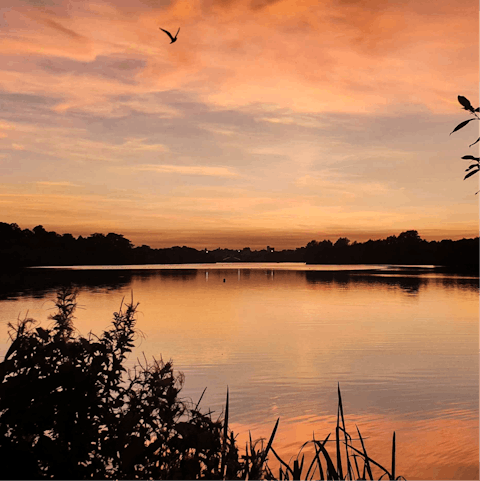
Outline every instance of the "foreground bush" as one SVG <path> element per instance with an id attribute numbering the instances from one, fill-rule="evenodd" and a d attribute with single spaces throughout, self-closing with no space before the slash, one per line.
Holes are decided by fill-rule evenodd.
<path id="1" fill-rule="evenodd" d="M 292 468 L 282 460 L 272 448 L 278 421 L 267 444 L 250 442 L 244 455 L 240 457 L 233 432 L 228 428 L 228 396 L 223 418 L 213 421 L 210 413 L 202 413 L 198 408 L 178 398 L 184 377 L 174 375 L 172 364 L 154 360 L 127 371 L 124 366 L 137 334 L 135 317 L 136 305 L 128 304 L 115 313 L 111 328 L 98 337 L 90 333 L 86 338 L 76 333 L 73 326 L 73 316 L 76 306 L 76 291 L 62 288 L 57 295 L 57 313 L 50 318 L 54 321 L 52 328 L 35 327 L 35 321 L 27 318 L 10 327 L 11 344 L 0 367 L 0 442 L 1 478 L 6 479 L 36 479 L 43 478 L 78 479 L 275 479 L 268 465 L 267 453 L 271 450 L 281 464 L 279 479 L 337 479 L 372 478 L 371 464 L 378 466 L 391 479 L 395 479 L 395 434 L 393 447 L 391 472 L 368 457 L 362 443 L 362 451 L 353 447 L 344 423 L 340 392 L 336 434 L 337 463 L 336 467 L 325 448 L 329 435 L 323 442 L 312 440 L 316 454 L 308 469 L 303 470 L 303 461 L 295 460 Z M 340 437 L 344 438 L 346 461 L 343 474 Z M 357 458 L 363 461 L 363 468 L 359 468 Z"/>

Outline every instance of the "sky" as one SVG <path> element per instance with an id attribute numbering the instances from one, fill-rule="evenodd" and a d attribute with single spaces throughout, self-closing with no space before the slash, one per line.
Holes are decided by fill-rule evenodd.
<path id="1" fill-rule="evenodd" d="M 478 106 L 478 2 L 410 0 L 389 2 L 373 0 L 15 0 L 0 9 L 0 222 L 17 223 L 22 229 L 42 225 L 46 230 L 79 235 L 122 233 L 136 245 L 159 247 L 182 245 L 198 248 L 296 248 L 315 240 L 347 238 L 361 242 L 415 230 L 426 240 L 479 236 L 478 175 L 463 181 L 468 162 L 460 157 L 478 154 L 476 121 L 450 136 L 454 126 L 471 117 L 456 100 L 461 94 Z M 180 28 L 177 41 L 173 44 L 160 27 L 174 33 Z"/>

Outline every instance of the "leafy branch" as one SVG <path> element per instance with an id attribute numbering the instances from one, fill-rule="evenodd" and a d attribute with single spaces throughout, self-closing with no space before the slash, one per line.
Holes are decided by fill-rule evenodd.
<path id="1" fill-rule="evenodd" d="M 474 120 L 480 120 L 480 118 L 477 114 L 477 112 L 480 112 L 480 106 L 474 109 L 470 102 L 467 98 L 462 96 L 458 96 L 458 101 L 463 107 L 463 109 L 469 111 L 474 117 L 462 122 L 456 126 L 454 130 L 450 134 L 450 135 L 466 126 L 470 122 Z M 464 180 L 472 176 L 480 171 L 480 158 L 471 155 L 467 155 L 461 158 L 465 160 L 470 160 L 474 162 L 464 171 L 469 172 L 465 175 Z M 468 146 L 471 147 L 480 141 L 480 137 L 474 142 Z M 479 191 L 477 191 L 476 195 Z"/>

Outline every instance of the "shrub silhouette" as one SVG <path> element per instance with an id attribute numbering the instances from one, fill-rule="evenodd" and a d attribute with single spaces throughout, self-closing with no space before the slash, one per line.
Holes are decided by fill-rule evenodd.
<path id="1" fill-rule="evenodd" d="M 76 291 L 65 288 L 57 292 L 57 313 L 50 318 L 55 322 L 51 329 L 35 328 L 35 320 L 26 318 L 15 325 L 9 324 L 12 342 L 0 367 L 0 454 L 2 462 L 1 476 L 5 479 L 36 479 L 41 478 L 86 479 L 110 478 L 125 479 L 215 479 L 244 477 L 246 464 L 240 461 L 233 434 L 220 419 L 216 421 L 178 397 L 184 377 L 174 375 L 172 364 L 156 360 L 137 366 L 127 373 L 124 363 L 137 335 L 135 327 L 135 312 L 137 305 L 127 304 L 114 314 L 113 325 L 99 337 L 91 334 L 86 338 L 75 334 L 72 317 L 76 307 Z M 264 475 L 261 452 L 257 459 L 256 478 Z"/>

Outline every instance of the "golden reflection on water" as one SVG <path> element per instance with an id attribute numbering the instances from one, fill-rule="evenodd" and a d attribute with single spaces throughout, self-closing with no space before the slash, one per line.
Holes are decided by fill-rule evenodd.
<path id="1" fill-rule="evenodd" d="M 470 413 L 459 413 L 448 412 L 448 417 L 419 420 L 405 418 L 393 415 L 385 416 L 368 415 L 358 416 L 346 414 L 345 422 L 347 431 L 356 440 L 352 443 L 357 449 L 361 449 L 355 425 L 359 427 L 368 455 L 387 469 L 391 469 L 393 431 L 396 431 L 396 474 L 405 476 L 407 480 L 420 479 L 424 480 L 433 479 L 478 479 L 478 453 L 471 444 L 473 439 L 478 438 L 478 419 Z M 312 439 L 323 440 L 331 433 L 330 440 L 335 440 L 336 411 L 329 416 L 298 417 L 297 421 L 282 425 L 281 421 L 275 438 L 274 447 L 278 455 L 292 467 L 295 458 L 305 455 L 305 474 L 314 456 L 314 449 L 311 444 L 300 450 L 305 441 Z M 234 432 L 239 432 L 238 441 L 240 446 L 244 447 L 249 438 L 248 430 L 251 430 L 253 440 L 264 437 L 267 443 L 273 424 L 269 432 L 262 426 L 246 426 L 235 423 L 231 425 Z M 273 455 L 269 455 L 269 466 L 277 477 L 280 464 Z M 327 442 L 327 449 L 333 460 L 336 455 L 335 442 Z M 384 472 L 373 465 L 374 479 L 378 479 Z M 342 446 L 343 467 L 346 465 L 345 459 Z M 359 461 L 359 468 L 364 465 Z"/>
<path id="2" fill-rule="evenodd" d="M 313 434 L 319 439 L 335 433 L 338 382 L 341 388 L 347 427 L 353 436 L 356 423 L 366 440 L 368 455 L 390 468 L 392 435 L 397 432 L 397 473 L 409 479 L 478 479 L 478 388 L 479 384 L 478 347 L 478 282 L 453 276 L 399 276 L 353 275 L 290 270 L 221 268 L 211 269 L 171 269 L 159 272 L 136 271 L 102 286 L 83 285 L 78 300 L 85 310 L 78 310 L 76 326 L 84 334 L 106 328 L 123 297 L 139 302 L 138 327 L 145 335 L 130 360 L 130 365 L 144 352 L 147 357 L 173 358 L 175 368 L 186 373 L 186 382 L 183 395 L 197 401 L 204 387 L 208 387 L 201 406 L 215 410 L 214 417 L 222 412 L 227 385 L 230 390 L 230 418 L 243 447 L 250 428 L 253 437 L 268 438 L 278 416 L 281 420 L 273 447 L 288 461 Z M 12 320 L 29 308 L 29 316 L 45 320 L 46 298 L 27 297 L 1 302 L 0 320 Z M 4 323 L 0 329 L 1 341 L 7 341 Z"/>

